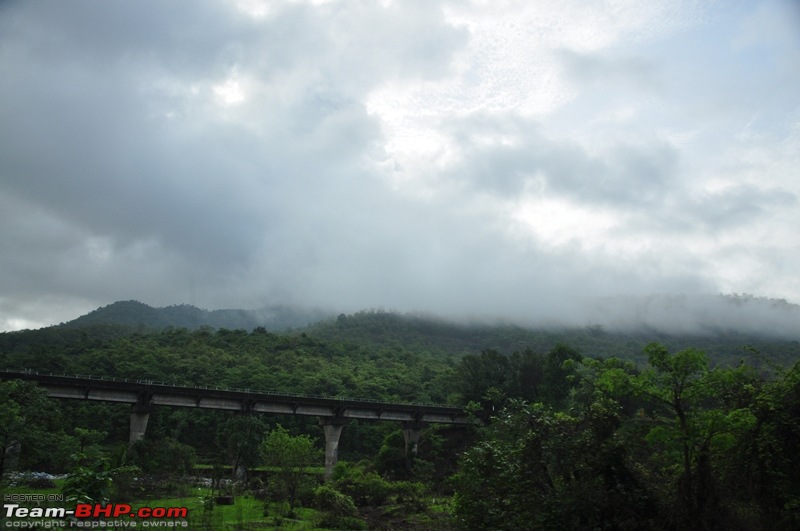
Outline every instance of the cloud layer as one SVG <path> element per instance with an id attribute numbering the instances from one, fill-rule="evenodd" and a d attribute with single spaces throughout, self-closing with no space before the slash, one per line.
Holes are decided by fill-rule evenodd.
<path id="1" fill-rule="evenodd" d="M 800 302 L 800 207 L 800 100 L 800 11 L 793 2 L 768 1 L 728 6 L 691 2 L 584 2 L 318 1 L 207 1 L 163 2 L 4 2 L 0 11 L 0 329 L 40 326 L 68 319 L 115 300 L 137 299 L 155 306 L 189 302 L 209 309 L 291 303 L 349 311 L 376 306 L 466 316 L 507 316 L 529 321 L 573 321 L 594 298 L 662 293 L 748 292 Z"/>

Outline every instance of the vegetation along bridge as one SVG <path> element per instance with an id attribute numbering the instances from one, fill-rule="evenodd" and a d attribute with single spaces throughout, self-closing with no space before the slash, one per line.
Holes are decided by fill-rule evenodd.
<path id="1" fill-rule="evenodd" d="M 150 413 L 155 406 L 187 407 L 230 411 L 313 416 L 319 417 L 325 438 L 325 456 L 326 476 L 330 475 L 337 460 L 338 441 L 343 427 L 352 419 L 401 421 L 407 450 L 415 453 L 421 430 L 428 423 L 467 425 L 472 423 L 462 408 L 430 404 L 389 403 L 369 400 L 275 393 L 246 389 L 232 389 L 201 387 L 186 387 L 155 382 L 151 380 L 121 379 L 43 374 L 29 370 L 2 370 L 0 380 L 18 379 L 36 382 L 46 390 L 48 398 L 77 399 L 131 404 L 130 444 L 144 436 Z"/>

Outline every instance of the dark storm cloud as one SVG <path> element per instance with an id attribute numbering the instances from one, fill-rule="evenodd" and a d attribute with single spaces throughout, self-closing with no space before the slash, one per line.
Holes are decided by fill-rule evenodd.
<path id="1" fill-rule="evenodd" d="M 46 223 L 8 223 L 16 229 L 8 246 L 20 250 L 7 260 L 3 269 L 34 281 L 13 280 L 5 289 L 18 295 L 35 291 L 35 285 L 55 293 L 123 293 L 125 260 L 147 260 L 147 266 L 132 274 L 143 282 L 139 293 L 157 294 L 160 285 L 175 285 L 177 268 L 210 284 L 232 282 L 247 271 L 272 272 L 252 260 L 301 248 L 275 263 L 280 268 L 326 267 L 326 257 L 314 248 L 320 237 L 348 242 L 342 217 L 370 207 L 381 192 L 379 183 L 362 169 L 365 160 L 383 156 L 379 146 L 380 130 L 357 98 L 375 84 L 398 76 L 432 78 L 446 71 L 451 51 L 465 39 L 462 31 L 448 31 L 440 11 L 431 2 L 391 7 L 389 14 L 374 5 L 334 6 L 321 11 L 308 6 L 286 4 L 266 19 L 254 20 L 223 2 L 152 2 L 144 4 L 27 2 L 6 6 L 0 25 L 3 79 L 0 83 L 0 122 L 0 149 L 3 193 L 20 217 L 47 219 Z M 254 82 L 252 92 L 239 108 L 218 108 L 214 88 L 241 73 Z M 80 265 L 89 245 L 95 252 L 98 270 L 119 273 L 81 278 L 87 264 L 64 284 L 62 270 Z M 180 296 L 182 287 L 168 293 L 165 298 Z M 364 231 L 372 222 L 368 220 L 355 228 Z M 40 271 L 28 277 L 23 271 Z"/>
<path id="2" fill-rule="evenodd" d="M 326 190 L 325 176 L 359 155 L 379 132 L 359 104 L 341 92 L 340 79 L 325 80 L 325 75 L 348 76 L 347 64 L 339 71 L 326 60 L 319 61 L 330 70 L 318 80 L 292 79 L 292 71 L 304 71 L 339 44 L 319 26 L 318 15 L 306 9 L 288 8 L 257 31 L 253 23 L 215 3 L 181 4 L 156 2 L 144 7 L 77 2 L 73 5 L 36 3 L 7 20 L 7 39 L 24 49 L 25 66 L 8 64 L 10 74 L 2 84 L 4 122 L 18 125 L 2 130 L 3 157 L 7 164 L 3 183 L 19 195 L 40 201 L 70 220 L 116 238 L 160 238 L 164 245 L 184 247 L 211 261 L 247 260 L 255 223 L 260 231 L 286 200 L 295 201 L 298 190 L 312 197 Z M 255 134 L 227 122 L 194 123 L 191 114 L 184 123 L 169 124 L 158 114 L 165 102 L 151 96 L 146 77 L 167 73 L 178 82 L 191 83 L 225 75 L 232 65 L 248 70 L 252 64 L 271 84 L 270 75 L 287 75 L 291 101 L 253 103 L 253 111 L 263 123 L 264 132 Z M 373 40 L 382 34 L 374 33 L 362 43 L 354 43 L 338 61 L 352 60 L 352 71 L 368 71 L 347 88 L 360 92 L 381 75 Z M 413 47 L 384 58 L 390 65 L 418 65 L 425 76 L 446 56 L 423 37 Z M 409 18 L 401 18 L 393 33 L 411 30 Z M 19 32 L 30 27 L 38 28 L 32 34 Z M 422 19 L 422 29 L 436 21 Z"/>

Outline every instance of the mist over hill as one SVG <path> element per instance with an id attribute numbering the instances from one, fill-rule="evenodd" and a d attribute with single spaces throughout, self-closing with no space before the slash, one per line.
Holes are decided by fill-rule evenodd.
<path id="1" fill-rule="evenodd" d="M 800 307 L 785 301 L 741 295 L 702 297 L 621 298 L 598 301 L 591 319 L 576 319 L 571 323 L 528 323 L 497 319 L 456 319 L 426 314 L 369 309 L 348 314 L 279 306 L 251 309 L 204 310 L 187 304 L 156 308 L 137 301 L 119 301 L 62 324 L 45 328 L 0 333 L 0 364 L 10 367 L 64 372 L 91 353 L 119 348 L 129 354 L 128 344 L 148 345 L 141 350 L 152 355 L 161 348 L 152 345 L 155 337 L 192 337 L 202 342 L 222 341 L 217 347 L 228 345 L 231 337 L 269 336 L 271 341 L 312 342 L 325 352 L 337 352 L 351 361 L 398 359 L 403 364 L 426 358 L 452 367 L 462 356 L 492 351 L 507 356 L 522 352 L 547 353 L 562 344 L 589 358 L 622 358 L 646 366 L 645 346 L 656 341 L 674 352 L 693 346 L 707 353 L 713 365 L 736 366 L 743 362 L 757 368 L 769 368 L 773 363 L 788 367 L 800 358 Z M 254 355 L 265 355 L 259 350 L 246 353 L 235 347 L 229 354 L 241 364 Z M 155 357 L 173 357 L 175 352 L 162 352 Z M 298 351 L 301 359 L 306 353 Z"/>
<path id="2" fill-rule="evenodd" d="M 785 339 L 800 339 L 800 306 L 781 299 L 759 297 L 747 294 L 711 295 L 665 295 L 640 297 L 618 297 L 599 299 L 585 309 L 585 319 L 611 330 L 632 332 L 653 331 L 663 334 L 696 335 L 743 334 Z"/>
<path id="3" fill-rule="evenodd" d="M 103 324 L 110 324 L 141 328 L 152 328 L 159 329 L 168 327 L 194 329 L 202 327 L 251 330 L 261 326 L 271 331 L 283 331 L 293 328 L 303 327 L 326 318 L 331 315 L 320 310 L 300 309 L 283 306 L 275 306 L 252 310 L 242 309 L 230 309 L 208 310 L 184 304 L 159 308 L 155 308 L 140 302 L 131 300 L 117 302 L 100 308 L 66 323 L 61 323 L 62 327 L 75 328 Z"/>
<path id="4" fill-rule="evenodd" d="M 250 310 L 239 309 L 207 310 L 185 305 L 156 308 L 137 301 L 121 301 L 102 307 L 69 322 L 35 331 L 4 333 L 2 343 L 9 352 L 19 344 L 56 343 L 71 344 L 78 340 L 73 335 L 87 332 L 91 337 L 110 338 L 137 332 L 155 331 L 167 328 L 207 328 L 251 331 L 260 327 L 271 332 L 294 335 L 306 334 L 324 341 L 368 348 L 375 353 L 390 351 L 410 351 L 455 356 L 492 349 L 507 355 L 528 349 L 545 353 L 558 344 L 565 344 L 590 357 L 620 357 L 643 362 L 643 347 L 654 340 L 675 349 L 695 347 L 705 350 L 714 359 L 733 364 L 744 358 L 764 357 L 786 364 L 800 356 L 800 307 L 785 301 L 741 295 L 708 297 L 682 297 L 620 298 L 597 301 L 596 307 L 586 308 L 586 317 L 577 317 L 570 323 L 537 323 L 485 318 L 455 320 L 433 315 L 372 309 L 348 314 L 279 306 Z"/>
<path id="5" fill-rule="evenodd" d="M 673 336 L 696 336 L 701 337 L 742 336 L 789 340 L 800 340 L 800 306 L 781 300 L 742 294 L 726 295 L 654 295 L 646 297 L 621 297 L 597 299 L 570 318 L 547 321 L 526 320 L 520 317 L 509 319 L 488 316 L 451 318 L 438 315 L 381 310 L 367 310 L 353 314 L 385 314 L 405 316 L 405 327 L 409 322 L 424 323 L 426 329 L 446 327 L 451 330 L 468 330 L 477 327 L 500 327 L 550 331 L 587 328 L 636 336 L 664 337 Z M 346 316 L 334 310 L 311 309 L 277 305 L 256 309 L 230 309 L 208 310 L 184 304 L 158 308 L 133 300 L 115 302 L 61 325 L 72 328 L 100 324 L 111 324 L 143 328 L 160 328 L 171 327 L 193 329 L 203 327 L 251 330 L 260 326 L 272 331 L 285 331 L 333 321 L 336 315 Z M 397 320 L 391 327 L 399 326 Z"/>

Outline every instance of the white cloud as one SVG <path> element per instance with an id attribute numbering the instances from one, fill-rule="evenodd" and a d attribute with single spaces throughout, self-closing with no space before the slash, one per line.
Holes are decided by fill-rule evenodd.
<path id="1" fill-rule="evenodd" d="M 184 303 L 192 283 L 199 304 L 209 308 L 295 301 L 347 309 L 377 307 L 550 318 L 572 315 L 585 297 L 656 292 L 745 291 L 800 300 L 798 224 L 800 121 L 795 91 L 800 73 L 786 58 L 797 58 L 797 41 L 784 23 L 772 34 L 773 21 L 798 14 L 780 1 L 731 6 L 691 2 L 475 2 L 211 1 L 70 4 L 10 3 L 0 6 L 0 195 L 3 247 L 16 250 L 0 258 L 5 328 L 71 318 L 90 307 L 132 297 L 154 304 Z"/>

